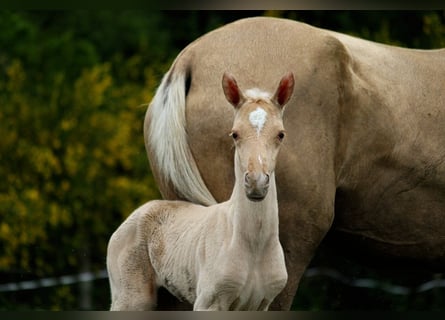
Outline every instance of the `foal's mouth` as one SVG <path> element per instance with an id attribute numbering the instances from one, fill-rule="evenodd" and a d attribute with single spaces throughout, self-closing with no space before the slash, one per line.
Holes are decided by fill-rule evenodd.
<path id="1" fill-rule="evenodd" d="M 265 198 L 267 194 L 267 189 L 263 191 L 256 191 L 246 192 L 246 195 L 249 200 L 255 202 L 259 202 L 265 199 Z"/>

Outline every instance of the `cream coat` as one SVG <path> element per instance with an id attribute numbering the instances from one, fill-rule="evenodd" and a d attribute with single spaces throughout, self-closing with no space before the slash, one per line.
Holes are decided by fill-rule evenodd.
<path id="1" fill-rule="evenodd" d="M 219 75 L 230 69 L 240 83 L 270 91 L 276 78 L 289 70 L 295 75 L 295 89 L 289 102 L 285 122 L 289 137 L 279 157 L 276 171 L 280 216 L 280 239 L 284 249 L 289 279 L 286 287 L 271 307 L 275 309 L 289 309 L 301 276 L 328 230 L 334 238 L 342 240 L 336 247 L 373 258 L 373 262 L 400 262 L 402 268 L 419 266 L 443 269 L 445 262 L 445 50 L 414 50 L 379 44 L 288 20 L 269 18 L 248 18 L 229 24 L 205 35 L 189 45 L 180 53 L 162 82 L 147 112 L 144 137 L 152 169 L 164 198 L 183 199 L 207 205 L 229 199 L 235 177 L 231 173 L 233 150 L 225 135 L 232 124 L 231 109 L 220 90 Z M 167 120 L 172 114 L 179 120 L 176 125 Z"/>

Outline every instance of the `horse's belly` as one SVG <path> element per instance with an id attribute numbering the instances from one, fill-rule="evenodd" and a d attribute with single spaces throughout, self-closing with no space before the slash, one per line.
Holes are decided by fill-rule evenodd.
<path id="1" fill-rule="evenodd" d="M 343 238 L 354 238 L 354 243 L 362 250 L 374 252 L 378 255 L 396 259 L 417 261 L 435 266 L 445 266 L 445 188 L 441 188 L 437 185 L 429 185 L 425 183 L 412 188 L 395 190 L 391 192 L 376 192 L 377 197 L 365 197 L 361 199 L 356 196 L 351 197 L 351 203 L 347 202 L 347 195 L 343 195 L 336 216 L 340 218 L 335 223 L 335 230 L 341 233 Z"/>

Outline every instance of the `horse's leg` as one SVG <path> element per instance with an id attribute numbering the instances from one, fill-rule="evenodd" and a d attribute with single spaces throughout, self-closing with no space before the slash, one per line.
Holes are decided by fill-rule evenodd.
<path id="1" fill-rule="evenodd" d="M 240 301 L 239 298 L 239 293 L 240 289 L 239 284 L 235 282 L 233 283 L 229 280 L 230 276 L 226 275 L 217 280 L 217 275 L 213 273 L 207 275 L 201 275 L 201 281 L 199 281 L 197 288 L 197 294 L 193 309 L 195 311 L 223 311 L 236 310 Z"/>
<path id="2" fill-rule="evenodd" d="M 111 305 L 111 310 L 152 310 L 156 307 L 157 297 L 156 279 L 155 274 L 150 262 L 145 239 L 139 239 L 139 237 L 135 237 L 137 225 L 134 219 L 129 219 L 122 224 L 111 237 L 108 245 L 107 260 L 107 267 L 109 275 L 112 302 Z"/>
<path id="3" fill-rule="evenodd" d="M 209 311 L 213 310 L 214 311 L 218 311 L 218 310 L 213 303 L 213 299 L 212 299 L 211 295 L 206 295 L 201 293 L 201 294 L 198 295 L 195 302 L 193 306 L 193 310 L 196 311 Z"/>
<path id="4" fill-rule="evenodd" d="M 295 208 L 295 203 L 281 201 L 279 205 L 280 207 L 280 241 L 284 250 L 288 279 L 286 286 L 270 305 L 269 310 L 290 310 L 294 297 L 298 288 L 299 282 L 320 243 L 328 231 L 332 223 L 333 211 L 318 211 L 318 217 L 314 215 L 315 210 L 303 210 L 299 208 Z"/>
<path id="5" fill-rule="evenodd" d="M 157 298 L 156 293 L 156 286 L 151 268 L 148 263 L 144 267 L 142 263 L 135 262 L 135 263 L 126 263 L 125 265 L 121 264 L 122 272 L 115 275 L 114 274 L 110 275 L 110 279 L 112 295 L 111 311 L 135 311 L 154 310 L 156 307 Z M 118 281 L 111 281 L 111 277 L 116 280 Z M 133 264 L 129 269 L 128 264 Z M 135 257 L 129 257 L 130 259 Z"/>
<path id="6" fill-rule="evenodd" d="M 299 282 L 309 262 L 305 263 L 302 261 L 296 261 L 291 257 L 296 255 L 288 253 L 284 256 L 286 256 L 288 275 L 288 281 L 284 289 L 281 291 L 270 305 L 268 310 L 276 310 L 280 311 L 285 310 L 290 310 L 291 307 L 298 288 Z"/>
<path id="7" fill-rule="evenodd" d="M 157 301 L 157 297 L 156 293 L 157 289 L 154 279 L 154 275 L 149 272 L 141 272 L 142 268 L 131 274 L 126 273 L 122 273 L 119 280 L 119 284 L 112 293 L 112 302 L 110 310 L 113 311 L 138 311 L 155 310 Z M 146 266 L 145 269 L 151 269 L 150 267 Z"/>
<path id="8" fill-rule="evenodd" d="M 198 294 L 197 298 L 194 304 L 193 309 L 195 311 L 226 311 L 233 310 L 234 305 L 240 300 L 234 299 L 232 295 L 223 293 L 207 293 L 201 292 L 203 293 Z"/>

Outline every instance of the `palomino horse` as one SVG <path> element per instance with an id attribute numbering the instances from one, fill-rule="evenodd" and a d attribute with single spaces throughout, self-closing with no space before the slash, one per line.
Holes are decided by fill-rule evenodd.
<path id="1" fill-rule="evenodd" d="M 188 46 L 181 52 L 164 78 L 148 110 L 145 121 L 145 142 L 152 169 L 163 196 L 168 199 L 183 199 L 207 205 L 229 198 L 234 181 L 231 168 L 232 148 L 226 137 L 226 129 L 231 123 L 231 111 L 220 91 L 219 76 L 225 69 L 232 70 L 238 81 L 249 87 L 259 87 L 269 91 L 274 80 L 289 69 L 295 75 L 295 86 L 285 122 L 289 137 L 279 157 L 276 170 L 280 217 L 280 240 L 284 250 L 289 278 L 286 287 L 271 305 L 271 309 L 289 309 L 300 279 L 321 241 L 330 230 L 344 239 L 343 247 L 372 256 L 374 260 L 394 259 L 410 266 L 418 262 L 422 265 L 443 268 L 445 264 L 445 51 L 408 49 L 379 44 L 289 20 L 257 17 L 241 20 L 227 25 L 205 35 Z"/>
<path id="2" fill-rule="evenodd" d="M 114 233 L 109 242 L 107 260 L 112 298 L 111 310 L 153 310 L 157 301 L 157 287 L 163 286 L 180 299 L 194 304 L 194 310 L 267 310 L 271 302 L 286 285 L 287 275 L 283 252 L 279 239 L 278 203 L 274 172 L 277 155 L 284 136 L 282 117 L 283 109 L 292 94 L 294 83 L 294 76 L 290 73 L 283 77 L 274 95 L 255 89 L 242 92 L 232 76 L 224 74 L 223 87 L 225 95 L 236 111 L 231 135 L 235 145 L 235 183 L 231 197 L 228 201 L 208 207 L 180 201 L 155 201 L 149 202 L 135 210 Z"/>

